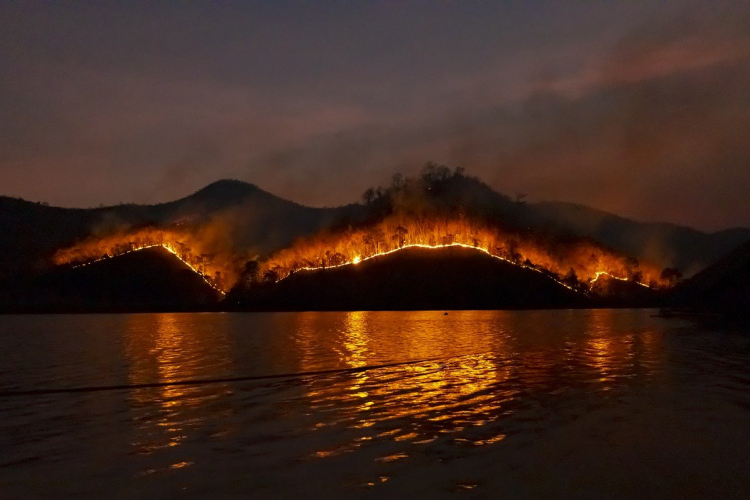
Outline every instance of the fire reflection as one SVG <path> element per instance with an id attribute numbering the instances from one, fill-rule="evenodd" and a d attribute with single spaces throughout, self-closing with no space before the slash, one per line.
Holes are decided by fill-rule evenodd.
<path id="1" fill-rule="evenodd" d="M 346 313 L 340 325 L 341 333 L 327 338 L 336 342 L 329 347 L 337 352 L 345 367 L 356 368 L 381 364 L 390 359 L 427 360 L 419 363 L 345 374 L 336 380 L 316 379 L 310 381 L 308 395 L 312 407 L 323 412 L 326 420 L 317 424 L 318 428 L 342 423 L 352 429 L 366 429 L 376 426 L 378 434 L 374 438 L 425 443 L 440 435 L 486 424 L 499 413 L 502 406 L 512 401 L 515 390 L 497 390 L 497 385 L 510 377 L 510 369 L 497 364 L 496 358 L 503 352 L 502 338 L 496 337 L 489 343 L 482 328 L 476 328 L 477 319 L 485 318 L 492 313 L 469 311 L 454 314 L 452 319 L 444 319 L 442 313 L 430 312 L 398 313 L 358 312 Z M 318 452 L 318 456 L 328 456 L 353 449 L 367 438 L 334 449 Z M 303 356 L 303 371 L 315 369 L 314 361 Z M 394 328 L 390 320 L 400 315 L 400 327 Z M 482 350 L 479 354 L 467 354 L 466 348 Z"/>
<path id="2" fill-rule="evenodd" d="M 658 366 L 654 360 L 659 351 L 658 338 L 654 332 L 638 321 L 638 316 L 628 315 L 616 310 L 603 309 L 590 311 L 589 320 L 585 335 L 585 343 L 582 347 L 583 361 L 592 370 L 604 390 L 608 390 L 616 386 L 620 379 L 653 372 Z M 614 323 L 620 323 L 622 330 L 619 335 L 613 335 L 612 331 Z"/>
<path id="3" fill-rule="evenodd" d="M 152 315 L 130 315 L 124 346 L 128 364 L 128 380 L 130 384 L 166 383 L 175 381 L 213 377 L 230 372 L 230 359 L 229 345 L 221 328 L 214 328 L 218 317 L 213 317 L 214 327 L 207 331 L 208 324 L 203 323 L 199 315 L 169 314 Z M 228 388 L 223 383 L 209 387 L 168 385 L 130 390 L 130 400 L 135 428 L 133 445 L 137 454 L 152 454 L 179 446 L 194 433 L 206 425 L 208 419 L 218 419 L 229 410 L 225 408 L 215 408 L 217 400 Z M 183 467 L 192 464 L 191 460 L 171 454 L 163 468 Z"/>
<path id="4" fill-rule="evenodd" d="M 304 355 L 310 345 L 317 345 L 316 356 L 321 356 L 321 346 L 334 351 L 344 367 L 355 368 L 380 365 L 398 360 L 414 363 L 309 379 L 307 398 L 317 419 L 315 429 L 348 427 L 356 437 L 334 447 L 319 451 L 313 456 L 324 457 L 349 452 L 366 443 L 387 440 L 404 443 L 425 444 L 444 436 L 458 443 L 478 446 L 498 443 L 516 426 L 534 425 L 538 417 L 528 419 L 520 415 L 541 412 L 542 402 L 562 397 L 568 390 L 584 388 L 605 391 L 624 385 L 635 375 L 652 376 L 658 369 L 658 339 L 645 323 L 629 319 L 632 313 L 620 311 L 594 311 L 576 314 L 580 321 L 559 322 L 561 311 L 510 313 L 494 311 L 463 311 L 445 317 L 439 312 L 390 313 L 386 312 L 357 312 L 331 315 L 340 319 L 333 328 L 323 317 L 309 317 L 298 338 L 303 372 L 318 369 L 314 357 Z"/>
<path id="5" fill-rule="evenodd" d="M 367 346 L 368 342 L 369 334 L 367 326 L 367 318 L 368 312 L 357 311 L 357 312 L 346 313 L 346 327 L 344 333 L 344 348 L 342 354 L 343 360 L 349 367 L 356 368 L 368 365 L 368 356 L 369 350 Z"/>

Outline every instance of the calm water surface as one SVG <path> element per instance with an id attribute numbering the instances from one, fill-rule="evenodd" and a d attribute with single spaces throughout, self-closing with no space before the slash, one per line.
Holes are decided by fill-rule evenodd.
<path id="1" fill-rule="evenodd" d="M 0 498 L 442 498 L 750 498 L 750 336 L 734 331 L 705 331 L 690 324 L 650 317 L 653 311 L 587 311 L 465 312 L 405 312 L 0 316 Z M 125 386 L 104 390 L 17 395 L 24 391 L 106 387 Z M 181 381 L 200 381 L 194 385 L 169 385 Z"/>

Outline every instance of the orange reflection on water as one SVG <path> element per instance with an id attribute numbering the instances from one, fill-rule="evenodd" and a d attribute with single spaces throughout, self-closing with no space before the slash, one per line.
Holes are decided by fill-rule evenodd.
<path id="1" fill-rule="evenodd" d="M 389 428 L 374 437 L 422 443 L 432 440 L 438 434 L 458 431 L 467 427 L 481 425 L 489 421 L 503 403 L 512 400 L 513 393 L 500 394 L 489 390 L 510 375 L 509 369 L 499 365 L 492 359 L 503 352 L 501 337 L 489 340 L 485 329 L 477 327 L 477 319 L 484 320 L 489 313 L 478 311 L 466 311 L 444 316 L 442 312 L 427 311 L 410 313 L 360 312 L 341 313 L 344 319 L 339 323 L 340 335 L 319 336 L 324 329 L 308 329 L 307 334 L 316 337 L 337 353 L 346 367 L 357 368 L 382 364 L 390 360 L 423 360 L 419 363 L 346 374 L 333 382 L 327 379 L 310 380 L 308 394 L 314 407 L 320 410 L 335 410 L 336 418 L 326 413 L 327 422 L 320 422 L 319 427 L 341 422 L 353 429 L 364 429 L 380 424 L 394 423 L 397 428 Z M 331 450 L 323 450 L 319 456 L 329 456 L 335 451 L 351 451 L 358 443 Z M 303 371 L 315 369 L 315 360 L 303 356 Z M 471 350 L 484 351 L 472 355 Z"/>
<path id="2" fill-rule="evenodd" d="M 241 316 L 224 325 L 227 315 L 131 315 L 125 344 L 131 384 L 214 378 L 234 375 L 232 345 L 252 346 L 241 359 L 241 374 L 251 365 L 262 374 L 324 371 L 328 373 L 285 378 L 283 382 L 241 382 L 259 389 L 258 399 L 243 392 L 253 405 L 274 407 L 271 414 L 294 419 L 295 432 L 332 433 L 328 439 L 321 437 L 311 456 L 323 458 L 350 452 L 369 443 L 386 442 L 402 447 L 427 444 L 442 437 L 473 447 L 500 444 L 511 431 L 506 422 L 517 418 L 516 427 L 535 427 L 542 419 L 548 402 L 563 399 L 568 390 L 602 391 L 614 389 L 636 376 L 650 377 L 660 365 L 659 337 L 644 320 L 648 315 L 623 311 L 461 311 L 457 312 L 423 311 L 277 314 Z M 183 444 L 210 427 L 231 434 L 247 423 L 225 418 L 233 408 L 223 397 L 233 388 L 229 383 L 192 386 L 161 386 L 130 391 L 136 432 L 134 443 L 137 453 L 154 454 L 158 450 L 169 450 L 170 466 L 193 463 L 197 457 L 186 456 Z M 254 417 L 262 426 L 273 422 L 264 410 Z M 396 450 L 410 456 L 410 450 Z"/>
<path id="3" fill-rule="evenodd" d="M 613 387 L 619 378 L 637 375 L 645 371 L 651 371 L 656 367 L 655 358 L 658 354 L 659 348 L 659 339 L 657 335 L 639 321 L 640 316 L 629 316 L 620 311 L 608 309 L 590 310 L 588 326 L 586 332 L 586 341 L 581 350 L 585 362 L 596 371 L 603 389 L 607 390 Z M 613 327 L 615 323 L 620 323 L 620 330 L 617 335 L 613 335 Z"/>
<path id="4" fill-rule="evenodd" d="M 341 353 L 344 362 L 350 367 L 355 368 L 368 365 L 368 355 L 369 351 L 368 347 L 369 333 L 367 326 L 367 318 L 368 312 L 357 311 L 346 313 L 345 320 L 346 324 L 344 332 L 344 336 L 343 349 Z"/>
<path id="5" fill-rule="evenodd" d="M 130 315 L 128 319 L 128 331 L 125 340 L 125 351 L 129 367 L 128 378 L 130 384 L 168 383 L 178 381 L 214 377 L 228 371 L 231 358 L 227 341 L 222 334 L 223 329 L 209 328 L 211 324 L 203 323 L 201 315 L 165 314 L 150 315 Z M 131 390 L 130 394 L 136 431 L 134 443 L 137 453 L 151 454 L 158 450 L 178 446 L 188 437 L 189 432 L 203 426 L 207 419 L 221 417 L 221 412 L 206 411 L 206 407 L 219 397 L 228 387 L 224 384 L 218 384 L 208 389 L 201 386 L 167 385 Z M 192 464 L 192 460 L 181 460 L 165 467 L 184 467 Z M 215 316 L 210 321 L 218 321 L 219 317 Z"/>
<path id="6" fill-rule="evenodd" d="M 325 315 L 308 313 L 301 325 L 297 336 L 302 371 L 320 369 L 316 359 L 326 349 L 334 351 L 345 367 L 358 368 L 398 361 L 419 362 L 308 380 L 308 398 L 319 419 L 316 430 L 341 425 L 364 434 L 349 442 L 320 451 L 316 456 L 325 457 L 352 451 L 366 442 L 386 439 L 417 444 L 427 443 L 442 435 L 455 434 L 454 441 L 477 446 L 494 444 L 504 440 L 505 432 L 489 424 L 523 411 L 532 399 L 579 387 L 592 387 L 596 390 L 608 390 L 641 373 L 650 374 L 658 367 L 658 338 L 642 324 L 642 315 L 619 311 L 532 311 L 528 312 L 472 311 L 452 312 L 447 316 L 440 312 L 356 312 Z M 304 355 L 312 344 L 314 355 Z"/>

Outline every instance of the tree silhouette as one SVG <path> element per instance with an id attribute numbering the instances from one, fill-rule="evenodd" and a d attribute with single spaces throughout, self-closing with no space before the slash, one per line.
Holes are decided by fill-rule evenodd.
<path id="1" fill-rule="evenodd" d="M 346 261 L 346 259 L 344 255 L 338 252 L 337 252 L 332 255 L 331 256 L 329 260 L 329 265 L 332 266 L 338 266 L 343 265 Z"/>
<path id="2" fill-rule="evenodd" d="M 376 253 L 380 253 L 381 244 L 384 244 L 386 240 L 384 232 L 379 228 L 375 228 L 370 233 L 374 244 Z"/>
<path id="3" fill-rule="evenodd" d="M 362 198 L 366 206 L 372 204 L 375 199 L 376 195 L 375 190 L 371 187 L 370 187 L 363 193 Z"/>
<path id="4" fill-rule="evenodd" d="M 682 279 L 683 275 L 679 269 L 675 268 L 665 268 L 660 275 L 661 279 L 668 282 L 669 286 L 673 286 Z"/>
<path id="5" fill-rule="evenodd" d="M 510 238 L 507 243 L 507 256 L 506 258 L 512 262 L 517 263 L 521 262 L 522 256 L 519 251 L 519 243 L 516 239 Z"/>
<path id="6" fill-rule="evenodd" d="M 273 269 L 266 271 L 263 276 L 263 281 L 269 283 L 273 283 L 277 281 L 278 281 L 279 277 L 277 270 Z"/>
<path id="7" fill-rule="evenodd" d="M 259 275 L 260 267 L 257 261 L 253 260 L 245 263 L 241 272 L 239 280 L 244 286 L 251 286 L 255 284 L 259 281 Z"/>
<path id="8" fill-rule="evenodd" d="M 639 268 L 639 262 L 636 258 L 628 257 L 625 262 L 627 277 L 628 280 L 638 282 L 642 282 L 643 278 L 643 274 Z"/>
<path id="9" fill-rule="evenodd" d="M 574 288 L 578 287 L 579 282 L 576 271 L 571 267 L 567 274 L 561 279 L 562 283 Z"/>
<path id="10" fill-rule="evenodd" d="M 428 184 L 432 184 L 446 180 L 452 176 L 451 169 L 446 166 L 437 164 L 429 160 L 422 169 L 419 176 Z"/>

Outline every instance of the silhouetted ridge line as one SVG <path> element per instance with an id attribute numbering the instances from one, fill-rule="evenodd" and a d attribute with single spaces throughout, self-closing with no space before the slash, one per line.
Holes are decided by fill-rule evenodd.
<path id="1" fill-rule="evenodd" d="M 710 234 L 669 224 L 644 224 L 582 206 L 562 203 L 526 203 L 520 195 L 514 200 L 462 170 L 428 162 L 416 177 L 394 174 L 390 186 L 367 189 L 361 203 L 332 208 L 308 208 L 265 191 L 256 185 L 224 178 L 178 200 L 152 205 L 125 204 L 91 209 L 65 209 L 0 197 L 0 309 L 4 312 L 77 312 L 145 310 L 202 310 L 218 300 L 183 301 L 180 286 L 172 286 L 169 276 L 159 286 L 178 290 L 171 294 L 152 287 L 153 295 L 121 294 L 103 301 L 98 291 L 113 289 L 109 281 L 99 280 L 96 287 L 85 283 L 84 277 L 69 277 L 68 283 L 78 283 L 79 297 L 73 297 L 58 277 L 61 264 L 81 265 L 141 248 L 160 245 L 170 250 L 214 288 L 224 292 L 258 283 L 275 282 L 296 271 L 339 268 L 343 262 L 357 263 L 398 248 L 413 246 L 441 247 L 454 244 L 480 249 L 507 262 L 542 274 L 582 295 L 595 288 L 596 294 L 630 306 L 648 304 L 650 299 L 615 281 L 626 279 L 656 289 L 674 286 L 677 275 L 688 277 L 717 260 L 750 237 L 750 229 L 736 229 Z M 368 306 L 368 300 L 343 305 L 298 300 L 249 306 L 259 310 L 297 310 L 301 308 L 358 310 L 369 307 L 392 309 L 563 307 L 561 300 L 546 300 L 536 304 L 506 290 L 508 301 L 492 301 L 466 283 L 466 290 L 480 300 L 463 300 L 461 305 L 419 299 L 428 287 L 413 291 L 422 304 L 399 301 Z M 429 263 L 440 268 L 442 276 L 425 276 L 443 287 L 441 294 L 429 289 L 426 294 L 439 300 L 462 291 L 448 287 L 449 278 L 467 281 L 443 264 Z M 520 286 L 531 299 L 543 287 Z M 403 288 L 394 273 L 387 269 L 392 279 L 391 288 Z M 242 309 L 242 302 L 233 301 L 232 308 Z M 153 282 L 147 271 L 135 270 Z M 415 274 L 405 267 L 398 272 Z M 487 282 L 487 293 L 495 292 Z"/>

